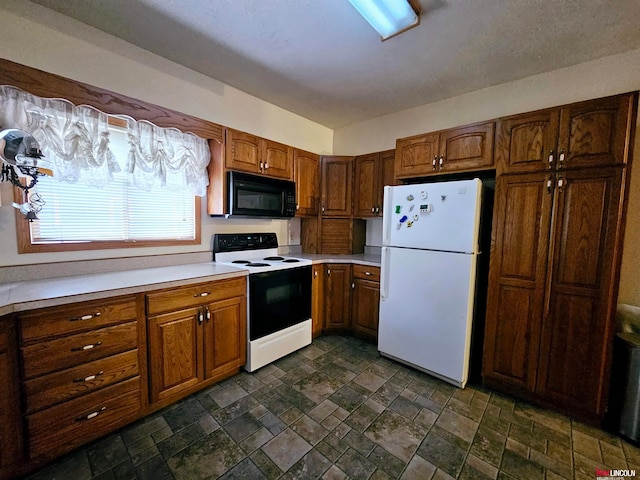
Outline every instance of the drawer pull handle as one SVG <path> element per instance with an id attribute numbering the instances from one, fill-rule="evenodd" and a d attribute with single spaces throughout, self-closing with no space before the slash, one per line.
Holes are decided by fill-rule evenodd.
<path id="1" fill-rule="evenodd" d="M 69 319 L 71 321 L 83 321 L 93 319 L 93 318 L 101 316 L 101 313 L 99 312 L 95 312 L 97 313 L 76 317 Z"/>
<path id="2" fill-rule="evenodd" d="M 81 416 L 76 418 L 76 421 L 85 421 L 90 420 L 96 417 L 107 409 L 107 407 L 101 407 L 100 409 L 91 413 L 90 414 Z"/>
<path id="3" fill-rule="evenodd" d="M 206 317 L 206 321 L 209 322 L 211 318 L 211 314 L 210 310 L 206 307 L 205 306 L 206 315 L 205 313 Z"/>
<path id="4" fill-rule="evenodd" d="M 72 381 L 75 383 L 88 382 L 94 380 L 99 376 L 103 375 L 105 371 L 101 371 L 97 373 L 83 378 L 75 379 Z"/>
<path id="5" fill-rule="evenodd" d="M 370 276 L 371 274 L 371 272 L 367 271 L 365 271 L 365 275 Z"/>
<path id="6" fill-rule="evenodd" d="M 81 347 L 73 348 L 72 351 L 84 351 L 89 350 L 101 345 L 102 343 L 101 341 L 93 344 L 91 344 L 85 345 Z"/>
<path id="7" fill-rule="evenodd" d="M 205 297 L 211 294 L 209 293 L 211 292 L 201 292 L 203 293 L 194 294 L 194 297 Z"/>

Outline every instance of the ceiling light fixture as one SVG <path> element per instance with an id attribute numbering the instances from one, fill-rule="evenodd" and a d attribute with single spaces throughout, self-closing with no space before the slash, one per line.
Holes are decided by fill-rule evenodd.
<path id="1" fill-rule="evenodd" d="M 420 10 L 416 0 L 348 0 L 352 5 L 382 37 L 382 41 L 386 40 L 420 24 L 419 16 Z"/>

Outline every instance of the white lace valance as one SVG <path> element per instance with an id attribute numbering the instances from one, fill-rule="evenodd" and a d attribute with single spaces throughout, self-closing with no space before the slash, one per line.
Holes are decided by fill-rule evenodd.
<path id="1" fill-rule="evenodd" d="M 110 134 L 109 115 L 87 105 L 77 106 L 66 100 L 38 97 L 11 86 L 0 86 L 0 125 L 4 128 L 18 128 L 31 134 L 39 143 L 46 158 L 52 165 L 55 180 L 73 183 L 81 183 L 104 188 L 122 169 L 129 173 L 132 184 L 147 191 L 157 186 L 169 189 L 190 192 L 198 196 L 205 196 L 208 177 L 206 170 L 210 156 L 207 140 L 172 128 L 162 128 L 145 121 L 137 121 L 126 116 L 126 129 L 129 143 L 127 155 L 120 153 L 114 156 L 114 151 L 121 152 L 125 149 L 112 149 L 110 145 Z"/>

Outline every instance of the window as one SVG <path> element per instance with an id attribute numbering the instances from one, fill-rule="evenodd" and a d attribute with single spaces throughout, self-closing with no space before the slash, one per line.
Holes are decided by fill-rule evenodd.
<path id="1" fill-rule="evenodd" d="M 40 177 L 36 187 L 30 190 L 30 196 L 37 192 L 46 203 L 38 214 L 38 220 L 30 223 L 21 217 L 18 221 L 20 238 L 19 247 L 21 253 L 34 252 L 160 245 L 191 244 L 200 242 L 200 198 L 188 192 L 155 188 L 149 191 L 137 188 L 130 180 L 126 165 L 129 153 L 129 143 L 126 129 L 115 125 L 109 125 L 109 146 L 120 168 L 120 172 L 114 172 L 112 181 L 102 188 L 79 183 L 60 182 L 50 177 Z"/>

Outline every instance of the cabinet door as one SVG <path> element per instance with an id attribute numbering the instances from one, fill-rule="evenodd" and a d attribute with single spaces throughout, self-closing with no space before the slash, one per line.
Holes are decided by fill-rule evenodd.
<path id="1" fill-rule="evenodd" d="M 1 387 L 0 392 L 0 477 L 13 464 L 17 464 L 21 460 L 23 448 L 22 441 L 22 424 L 20 416 L 20 408 L 18 376 L 17 343 L 13 322 L 5 317 L 0 319 L 0 383 Z"/>
<path id="2" fill-rule="evenodd" d="M 554 223 L 551 248 L 553 259 L 548 312 L 543 321 L 537 387 L 538 393 L 560 405 L 583 413 L 600 415 L 604 413 L 606 395 L 608 391 L 607 371 L 614 326 L 613 315 L 615 308 L 614 283 L 618 273 L 617 247 L 621 240 L 621 189 L 623 173 L 618 167 L 558 173 L 555 192 Z"/>
<path id="3" fill-rule="evenodd" d="M 490 169 L 494 164 L 494 153 L 493 149 L 495 122 L 486 123 L 448 130 L 441 132 L 439 142 L 440 156 L 444 158 L 443 162 L 438 161 L 441 172 Z"/>
<path id="4" fill-rule="evenodd" d="M 552 200 L 552 196 L 547 189 L 547 176 L 543 173 L 500 176 L 496 183 L 486 320 L 483 371 L 484 380 L 497 384 L 504 384 L 532 391 L 535 387 L 536 374 L 538 363 L 538 349 L 546 286 L 546 275 Z"/>
<path id="5" fill-rule="evenodd" d="M 246 328 L 246 296 L 227 299 L 213 303 L 205 307 L 205 341 L 204 350 L 206 378 L 212 378 L 221 376 L 230 370 L 236 369 L 245 364 L 247 339 Z"/>
<path id="6" fill-rule="evenodd" d="M 324 265 L 312 265 L 312 330 L 314 338 L 320 335 L 323 327 L 325 294 L 324 283 Z"/>
<path id="7" fill-rule="evenodd" d="M 252 173 L 261 173 L 261 154 L 261 137 L 230 129 L 226 129 L 225 156 L 225 166 L 229 169 L 242 171 Z"/>
<path id="8" fill-rule="evenodd" d="M 296 190 L 296 199 L 297 203 L 296 212 L 296 216 L 316 216 L 318 213 L 318 200 L 320 193 L 320 157 L 314 154 L 296 149 L 294 151 L 294 163 Z"/>
<path id="9" fill-rule="evenodd" d="M 151 401 L 155 402 L 178 394 L 202 381 L 204 377 L 203 366 L 202 336 L 201 315 L 201 308 L 195 308 L 148 318 L 148 334 L 151 386 Z"/>
<path id="10" fill-rule="evenodd" d="M 352 213 L 352 195 L 353 173 L 353 157 L 335 156 L 323 156 L 321 159 L 321 182 L 322 186 L 321 207 L 321 211 L 323 216 L 350 217 Z"/>
<path id="11" fill-rule="evenodd" d="M 349 328 L 350 324 L 350 297 L 351 265 L 347 264 L 328 264 L 326 267 L 327 276 L 325 321 L 324 326 L 325 329 L 342 329 Z"/>
<path id="12" fill-rule="evenodd" d="M 556 108 L 543 111 L 500 119 L 497 124 L 496 143 L 496 165 L 498 174 L 507 173 L 519 173 L 548 170 L 555 168 L 555 163 L 557 159 L 556 146 L 558 131 L 559 112 Z"/>
<path id="13" fill-rule="evenodd" d="M 355 158 L 355 199 L 354 216 L 359 217 L 371 217 L 376 216 L 376 206 L 379 210 L 379 167 L 378 153 L 371 154 L 359 156 Z"/>
<path id="14" fill-rule="evenodd" d="M 605 98 L 569 105 L 560 110 L 560 133 L 558 143 L 559 156 L 564 153 L 564 162 L 558 162 L 558 167 L 570 168 L 588 166 L 594 166 L 619 165 L 627 163 L 629 152 L 627 148 L 630 143 L 631 127 L 636 117 L 637 93 Z"/>
<path id="15" fill-rule="evenodd" d="M 380 294 L 380 284 L 377 282 L 355 278 L 353 282 L 352 313 L 352 324 L 355 331 L 373 340 L 377 340 L 378 329 Z"/>
<path id="16" fill-rule="evenodd" d="M 384 187 L 396 185 L 395 172 L 395 150 L 389 150 L 380 152 L 380 174 L 379 197 L 378 201 L 379 209 L 376 213 L 381 216 L 383 214 L 384 192 Z"/>
<path id="17" fill-rule="evenodd" d="M 430 133 L 397 140 L 395 152 L 395 176 L 397 179 L 423 176 L 431 174 L 436 174 L 438 168 L 437 164 L 439 133 Z"/>
<path id="18" fill-rule="evenodd" d="M 263 163 L 263 173 L 269 176 L 289 180 L 293 180 L 293 160 L 294 156 L 292 147 L 279 143 L 270 140 L 262 139 L 262 153 L 261 160 Z"/>

